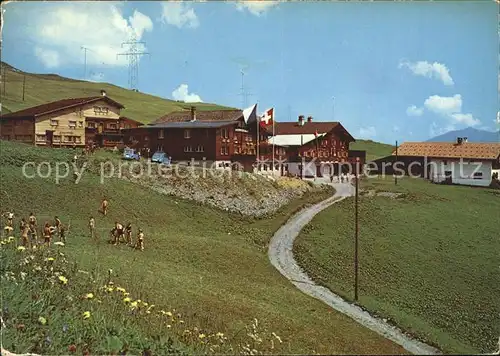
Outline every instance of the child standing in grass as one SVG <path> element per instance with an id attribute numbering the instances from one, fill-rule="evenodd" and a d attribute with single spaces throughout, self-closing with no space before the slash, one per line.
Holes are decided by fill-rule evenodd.
<path id="1" fill-rule="evenodd" d="M 105 197 L 102 201 L 101 206 L 101 210 L 104 216 L 108 215 L 107 214 L 108 206 L 108 202 L 106 198 Z"/>
<path id="2" fill-rule="evenodd" d="M 128 223 L 125 229 L 126 237 L 126 242 L 128 245 L 132 245 L 132 228 L 131 223 Z"/>
<path id="3" fill-rule="evenodd" d="M 50 226 L 49 222 L 46 222 L 44 228 L 43 233 L 44 231 L 44 240 L 47 246 L 50 247 L 52 238 L 52 235 L 56 229 L 55 227 Z"/>
<path id="4" fill-rule="evenodd" d="M 89 226 L 91 238 L 94 239 L 95 237 L 95 219 L 91 216 L 89 220 Z"/>
<path id="5" fill-rule="evenodd" d="M 143 229 L 139 229 L 138 231 L 137 242 L 135 248 L 140 250 L 143 251 L 144 249 L 144 234 L 142 230 Z"/>

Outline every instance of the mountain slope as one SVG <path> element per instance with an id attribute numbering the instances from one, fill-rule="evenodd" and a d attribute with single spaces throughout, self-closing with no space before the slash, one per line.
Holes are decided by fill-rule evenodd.
<path id="1" fill-rule="evenodd" d="M 367 162 L 375 159 L 387 156 L 392 154 L 392 152 L 395 147 L 391 145 L 377 142 L 370 140 L 361 140 L 361 139 L 351 144 L 349 148 L 353 150 L 366 150 L 366 160 Z"/>
<path id="2" fill-rule="evenodd" d="M 454 142 L 457 137 L 467 137 L 469 142 L 499 142 L 500 133 L 477 129 L 470 127 L 464 129 L 458 130 L 450 131 L 446 133 L 427 140 L 427 142 Z"/>
<path id="3" fill-rule="evenodd" d="M 57 100 L 74 97 L 81 97 L 99 95 L 101 89 L 105 90 L 110 97 L 124 105 L 123 115 L 144 123 L 149 123 L 170 112 L 183 109 L 192 105 L 201 110 L 231 109 L 231 108 L 208 103 L 202 103 L 188 104 L 126 89 L 107 83 L 95 83 L 67 78 L 54 74 L 36 74 L 23 72 L 2 61 L 2 75 L 5 75 L 5 81 L 0 88 L 3 113 L 11 112 Z M 23 82 L 25 78 L 24 102 L 23 99 Z"/>

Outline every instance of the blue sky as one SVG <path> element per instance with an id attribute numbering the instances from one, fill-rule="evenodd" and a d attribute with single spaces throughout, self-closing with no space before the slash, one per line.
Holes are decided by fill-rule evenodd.
<path id="1" fill-rule="evenodd" d="M 242 108 L 241 69 L 245 72 L 245 86 L 252 95 L 246 100 L 248 105 L 258 102 L 260 111 L 274 106 L 277 121 L 295 120 L 298 115 L 312 116 L 319 121 L 339 121 L 357 138 L 368 138 L 383 142 L 423 140 L 446 131 L 470 126 L 493 130 L 499 105 L 498 85 L 499 81 L 498 6 L 493 1 L 449 2 L 271 2 L 207 2 L 176 2 L 10 3 L 5 6 L 3 34 L 3 60 L 25 71 L 41 73 L 54 73 L 75 78 L 84 78 L 84 52 L 80 47 L 87 46 L 87 78 L 128 87 L 127 59 L 115 55 L 126 50 L 119 45 L 133 34 L 146 44 L 142 49 L 152 54 L 141 58 L 139 70 L 139 90 L 164 97 L 218 103 Z"/>

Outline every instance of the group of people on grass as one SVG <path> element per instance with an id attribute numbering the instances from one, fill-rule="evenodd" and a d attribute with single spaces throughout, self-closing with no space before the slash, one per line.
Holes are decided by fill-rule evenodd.
<path id="1" fill-rule="evenodd" d="M 57 236 L 58 240 L 65 244 L 67 234 L 71 224 L 66 225 L 62 223 L 58 216 L 55 216 L 53 221 L 46 221 L 41 230 L 43 242 L 39 241 L 38 236 L 38 230 L 37 219 L 32 211 L 27 219 L 23 217 L 19 222 L 20 244 L 26 248 L 32 247 L 42 243 L 50 247 L 53 238 Z M 138 229 L 137 240 L 134 245 L 132 241 L 132 226 L 129 222 L 125 228 L 119 222 L 115 221 L 114 227 L 110 231 L 111 238 L 110 243 L 116 245 L 122 241 L 138 250 L 144 251 L 144 234 L 142 229 Z M 7 220 L 3 231 L 10 237 L 14 230 L 14 214 L 12 210 L 1 215 Z M 96 231 L 96 223 L 94 217 L 90 216 L 89 223 L 90 234 L 92 239 L 98 238 Z M 108 202 L 105 197 L 101 203 L 101 212 L 105 217 L 108 212 Z"/>

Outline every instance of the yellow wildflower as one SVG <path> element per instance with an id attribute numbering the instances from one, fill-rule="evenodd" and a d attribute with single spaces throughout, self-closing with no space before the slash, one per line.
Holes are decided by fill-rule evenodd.
<path id="1" fill-rule="evenodd" d="M 112 287 L 107 287 L 106 290 L 106 292 L 110 293 L 111 292 L 115 289 Z"/>
<path id="2" fill-rule="evenodd" d="M 41 315 L 38 319 L 38 321 L 40 324 L 45 325 L 46 323 L 46 319 L 43 317 Z"/>
<path id="3" fill-rule="evenodd" d="M 202 339 L 206 337 L 206 335 L 202 333 L 200 335 L 199 333 L 199 338 Z"/>
<path id="4" fill-rule="evenodd" d="M 15 238 L 13 236 L 9 236 L 7 240 L 9 242 L 13 242 Z"/>
<path id="5" fill-rule="evenodd" d="M 123 299 L 123 302 L 126 303 L 130 302 L 132 300 L 128 297 L 127 297 Z"/>
<path id="6" fill-rule="evenodd" d="M 185 322 L 183 320 L 179 320 L 179 323 L 182 324 Z"/>
<path id="7" fill-rule="evenodd" d="M 94 297 L 93 293 L 88 293 L 85 295 L 85 299 L 93 299 Z"/>
<path id="8" fill-rule="evenodd" d="M 172 317 L 172 313 L 169 311 L 164 314 L 170 317 Z"/>
<path id="9" fill-rule="evenodd" d="M 1 242 L 2 246 L 3 245 L 7 244 L 7 242 L 3 240 Z"/>
<path id="10" fill-rule="evenodd" d="M 126 297 L 130 295 L 130 293 L 126 292 L 122 294 Z"/>
<path id="11" fill-rule="evenodd" d="M 224 337 L 224 334 L 220 332 L 218 332 L 217 331 L 216 336 L 220 338 Z"/>
<path id="12" fill-rule="evenodd" d="M 45 258 L 44 261 L 54 261 L 55 259 L 51 257 L 47 258 Z"/>
<path id="13" fill-rule="evenodd" d="M 16 249 L 19 251 L 24 251 L 26 248 L 24 246 L 20 246 Z"/>
<path id="14" fill-rule="evenodd" d="M 171 328 L 171 325 L 167 324 L 166 326 L 167 328 Z"/>
<path id="15" fill-rule="evenodd" d="M 87 319 L 90 318 L 91 314 L 89 311 L 86 311 L 82 314 L 83 318 L 83 319 Z"/>
<path id="16" fill-rule="evenodd" d="M 116 291 L 120 292 L 125 293 L 126 291 L 124 288 L 120 287 L 116 287 Z"/>
<path id="17" fill-rule="evenodd" d="M 61 276 L 58 277 L 59 281 L 63 284 L 67 284 L 68 281 L 67 278 L 61 275 Z"/>
<path id="18" fill-rule="evenodd" d="M 130 303 L 130 305 L 132 308 L 136 308 L 138 304 L 137 301 L 133 301 L 135 302 Z"/>

